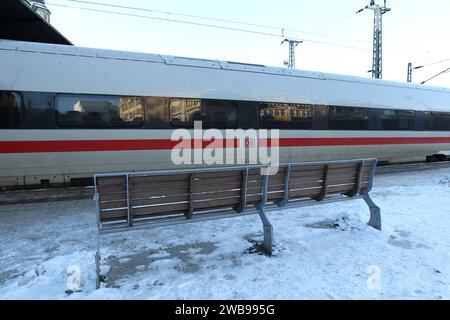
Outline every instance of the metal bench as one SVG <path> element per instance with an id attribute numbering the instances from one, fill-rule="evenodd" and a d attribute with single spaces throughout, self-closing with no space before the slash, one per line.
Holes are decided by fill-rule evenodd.
<path id="1" fill-rule="evenodd" d="M 97 205 L 98 234 L 96 259 L 97 279 L 97 287 L 99 287 L 100 265 L 100 234 L 119 232 L 150 227 L 159 227 L 183 223 L 241 216 L 258 213 L 263 223 L 264 239 L 261 244 L 262 248 L 268 255 L 272 254 L 273 228 L 265 212 L 281 209 L 360 198 L 365 200 L 370 210 L 369 225 L 381 231 L 381 219 L 380 210 L 369 197 L 377 162 L 376 158 L 357 160 L 282 164 L 276 174 L 268 175 L 264 173 L 272 169 L 267 166 L 246 166 L 200 169 L 186 169 L 132 173 L 99 174 L 95 176 L 95 198 Z"/>

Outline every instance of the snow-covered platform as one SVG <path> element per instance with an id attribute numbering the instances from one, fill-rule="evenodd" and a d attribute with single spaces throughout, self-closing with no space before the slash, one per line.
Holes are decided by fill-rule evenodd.
<path id="1" fill-rule="evenodd" d="M 0 299 L 284 299 L 450 299 L 450 169 L 440 169 L 428 171 L 377 176 L 371 195 L 382 211 L 384 228 L 381 233 L 365 225 L 369 211 L 363 200 L 272 212 L 269 216 L 276 231 L 273 257 L 249 253 L 248 249 L 262 236 L 259 220 L 251 216 L 233 219 L 130 232 L 102 237 L 103 257 L 110 256 L 103 264 L 106 280 L 101 289 L 95 291 L 95 266 L 96 214 L 94 201 L 89 200 L 0 206 Z"/>

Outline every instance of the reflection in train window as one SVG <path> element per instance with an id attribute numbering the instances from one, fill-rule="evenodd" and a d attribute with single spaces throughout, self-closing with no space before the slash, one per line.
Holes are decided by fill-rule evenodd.
<path id="1" fill-rule="evenodd" d="M 266 104 L 261 105 L 260 111 L 260 123 L 262 128 L 271 129 L 311 129 L 312 112 L 312 108 L 310 105 L 298 104 L 266 103 Z"/>
<path id="2" fill-rule="evenodd" d="M 0 91 L 0 128 L 17 128 L 20 124 L 20 99 L 18 95 L 10 92 Z"/>
<path id="3" fill-rule="evenodd" d="M 382 116 L 382 130 L 414 130 L 415 126 L 415 112 L 408 110 L 392 110 L 384 109 Z"/>
<path id="4" fill-rule="evenodd" d="M 171 125 L 175 127 L 186 128 L 193 128 L 194 121 L 201 121 L 201 99 L 170 99 L 170 121 Z"/>
<path id="5" fill-rule="evenodd" d="M 170 122 L 173 127 L 190 128 L 194 128 L 194 121 L 201 121 L 203 130 L 212 128 L 219 129 L 235 129 L 237 126 L 237 109 L 236 104 L 230 101 L 218 100 L 183 99 L 172 99 L 170 102 Z"/>
<path id="6" fill-rule="evenodd" d="M 63 127 L 84 128 L 137 128 L 142 126 L 144 117 L 144 109 L 141 97 L 94 96 L 90 95 L 58 95 L 56 101 L 57 122 L 59 126 Z"/>
<path id="7" fill-rule="evenodd" d="M 425 113 L 426 117 L 426 128 L 427 130 L 438 131 L 450 131 L 450 113 L 438 112 L 427 112 Z"/>
<path id="8" fill-rule="evenodd" d="M 369 109 L 364 108 L 350 107 L 343 107 L 329 106 L 328 109 L 328 129 L 335 130 L 368 130 Z"/>

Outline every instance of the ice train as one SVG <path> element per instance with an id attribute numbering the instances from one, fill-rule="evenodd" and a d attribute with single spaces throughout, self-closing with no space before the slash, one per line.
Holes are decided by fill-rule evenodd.
<path id="1" fill-rule="evenodd" d="M 0 187 L 17 187 L 31 185 L 67 184 L 89 178 L 95 173 L 151 170 L 175 167 L 170 158 L 172 147 L 171 134 L 177 128 L 192 129 L 194 121 L 202 121 L 204 128 L 229 129 L 280 129 L 280 162 L 377 157 L 381 161 L 398 162 L 424 160 L 431 157 L 445 159 L 450 152 L 450 89 L 330 74 L 231 62 L 85 48 L 71 46 L 0 40 Z"/>

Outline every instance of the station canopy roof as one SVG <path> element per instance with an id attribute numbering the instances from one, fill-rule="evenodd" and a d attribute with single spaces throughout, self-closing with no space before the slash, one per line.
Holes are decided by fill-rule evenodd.
<path id="1" fill-rule="evenodd" d="M 48 43 L 57 44 L 72 45 L 72 43 L 67 39 L 45 20 L 38 15 L 26 4 L 21 0 L 0 0 L 0 39 Z"/>

